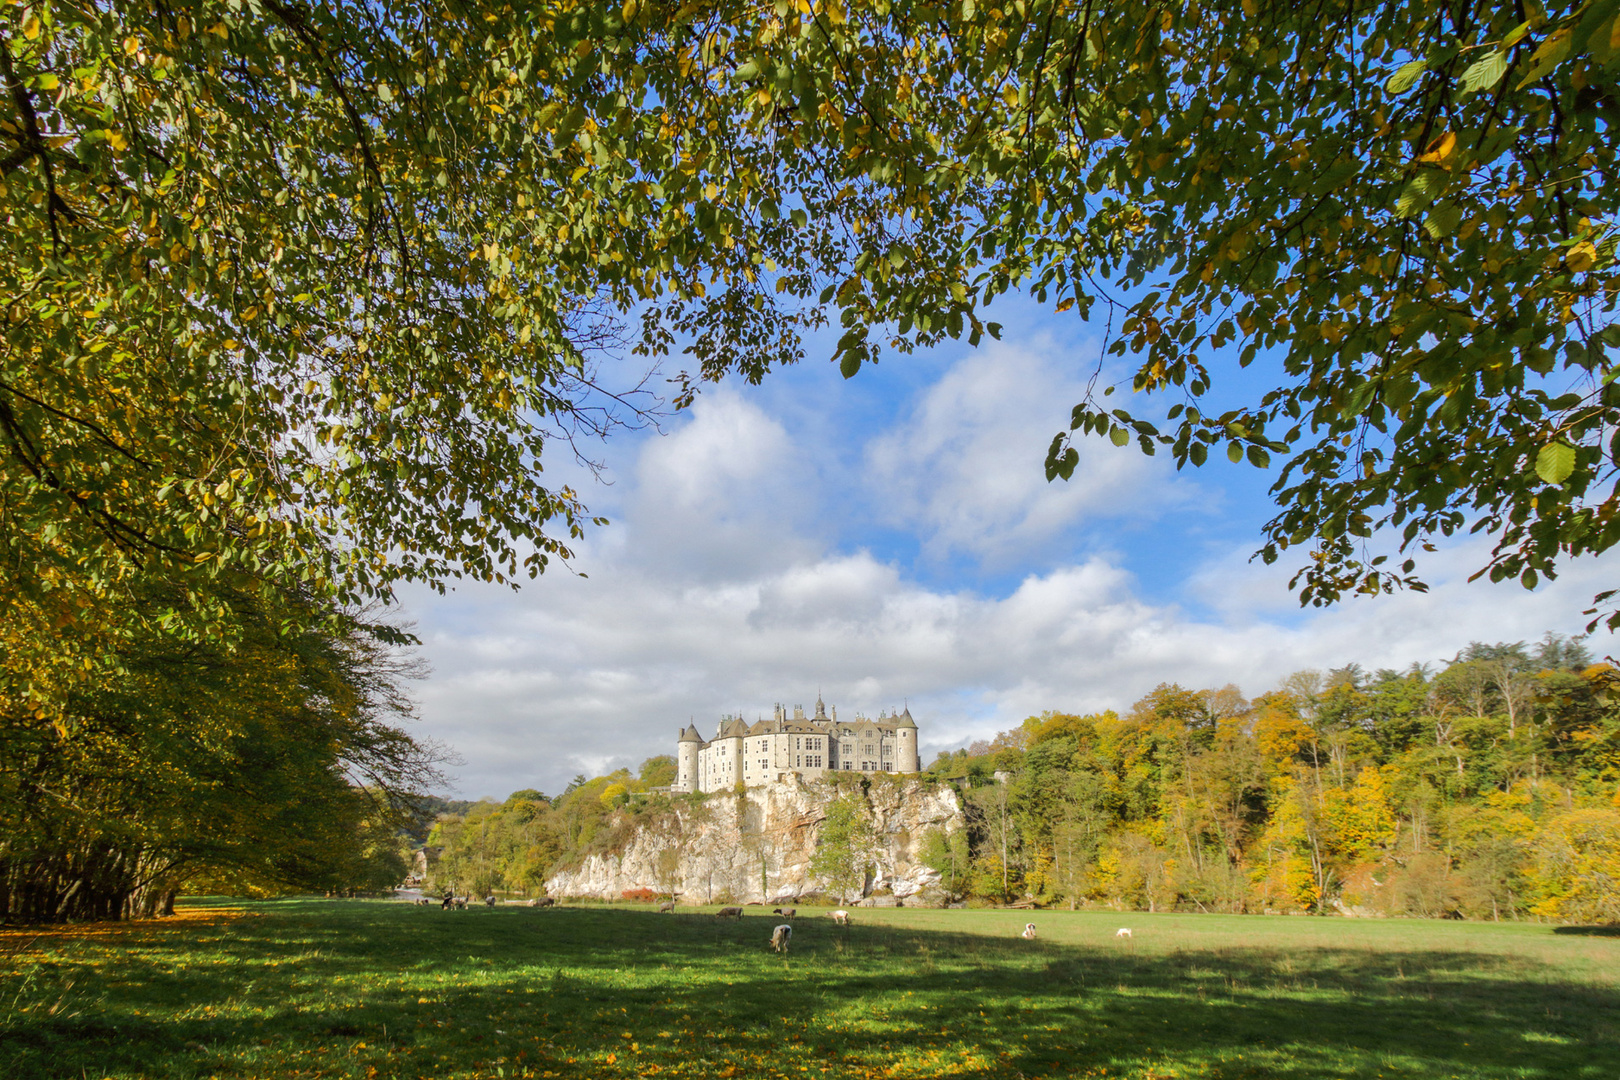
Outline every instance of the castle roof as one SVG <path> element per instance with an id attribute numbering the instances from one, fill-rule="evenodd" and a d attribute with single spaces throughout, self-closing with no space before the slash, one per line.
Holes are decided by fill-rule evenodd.
<path id="1" fill-rule="evenodd" d="M 893 726 L 897 728 L 916 728 L 916 725 L 909 711 L 909 705 L 901 714 L 893 720 Z"/>
<path id="2" fill-rule="evenodd" d="M 705 741 L 697 730 L 694 723 L 683 729 L 678 739 L 680 743 L 691 742 L 701 743 Z"/>

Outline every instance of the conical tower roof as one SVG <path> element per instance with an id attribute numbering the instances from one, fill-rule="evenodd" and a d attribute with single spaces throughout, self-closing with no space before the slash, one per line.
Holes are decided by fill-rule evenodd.
<path id="1" fill-rule="evenodd" d="M 678 742 L 695 742 L 700 743 L 704 741 L 702 737 L 695 727 L 695 724 L 691 724 L 683 729 L 679 737 Z"/>
<path id="2" fill-rule="evenodd" d="M 909 711 L 909 706 L 907 706 L 904 711 L 893 720 L 894 726 L 915 728 L 916 725 Z"/>

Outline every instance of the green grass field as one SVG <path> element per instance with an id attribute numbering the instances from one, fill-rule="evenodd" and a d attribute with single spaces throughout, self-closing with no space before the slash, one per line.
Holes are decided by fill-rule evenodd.
<path id="1" fill-rule="evenodd" d="M 1457 1077 L 1620 1078 L 1620 936 L 1538 925 L 1102 913 L 856 910 L 856 926 L 840 930 L 820 911 L 800 910 L 790 956 L 769 952 L 769 909 L 750 908 L 742 922 L 714 920 L 711 908 L 660 916 L 647 907 L 503 908 L 448 912 L 388 902 L 284 900 L 196 905 L 160 923 L 0 933 L 0 1077 L 401 1077 L 1009 1078 L 1022 1077 Z M 1029 943 L 1015 936 L 1032 919 L 1041 937 Z M 1119 925 L 1136 931 L 1128 942 L 1113 938 Z"/>

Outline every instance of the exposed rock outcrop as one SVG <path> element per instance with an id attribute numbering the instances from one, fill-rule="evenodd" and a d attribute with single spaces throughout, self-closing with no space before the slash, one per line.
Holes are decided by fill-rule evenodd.
<path id="1" fill-rule="evenodd" d="M 741 793 L 712 794 L 700 800 L 677 799 L 670 810 L 646 814 L 616 852 L 589 856 L 576 868 L 554 874 L 545 884 L 550 895 L 618 899 L 628 889 L 673 890 L 685 903 L 783 902 L 828 889 L 809 870 L 820 826 L 831 803 L 843 793 L 862 794 L 859 787 L 819 781 L 802 782 L 790 775 L 788 782 L 752 787 Z M 905 903 L 938 902 L 938 875 L 919 861 L 926 832 L 937 827 L 953 833 L 965 824 L 955 791 L 916 778 L 874 777 L 863 796 L 879 842 L 874 871 L 864 892 L 889 894 Z"/>

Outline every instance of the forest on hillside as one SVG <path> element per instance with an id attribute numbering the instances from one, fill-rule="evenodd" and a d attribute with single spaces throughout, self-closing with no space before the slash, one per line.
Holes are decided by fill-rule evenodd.
<path id="1" fill-rule="evenodd" d="M 1367 671 L 1356 665 L 1296 673 L 1251 700 L 1235 685 L 1196 690 L 1161 683 L 1123 713 L 1046 712 L 990 739 L 938 756 L 923 778 L 958 788 L 968 814 L 966 832 L 930 837 L 929 858 L 950 894 L 974 902 L 1154 910 L 1339 913 L 1502 919 L 1620 921 L 1620 669 L 1593 660 L 1583 642 L 1549 634 L 1538 643 L 1472 644 L 1447 664 Z M 652 791 L 669 783 L 674 762 L 662 755 L 631 771 L 576 781 L 555 800 L 531 790 L 440 818 L 430 837 L 438 880 L 483 891 L 539 892 L 550 871 L 616 846 L 676 797 Z"/>

